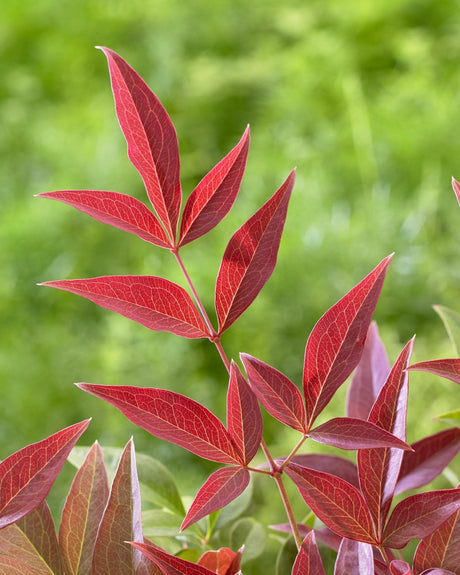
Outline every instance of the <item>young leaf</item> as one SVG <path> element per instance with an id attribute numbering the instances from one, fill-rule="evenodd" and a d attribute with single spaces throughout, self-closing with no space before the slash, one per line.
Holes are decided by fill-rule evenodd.
<path id="1" fill-rule="evenodd" d="M 443 322 L 450 339 L 454 347 L 455 355 L 460 356 L 460 314 L 446 307 L 438 305 L 433 306 L 433 307 L 440 317 Z"/>
<path id="2" fill-rule="evenodd" d="M 448 490 L 432 491 L 418 494 L 409 497 L 400 502 L 393 511 L 385 527 L 382 542 L 382 546 L 398 549 L 402 548 L 412 539 L 423 539 L 429 535 L 460 508 L 460 488 Z"/>
<path id="3" fill-rule="evenodd" d="M 0 555 L 0 575 L 37 575 L 37 571 L 29 567 L 22 562 L 12 557 L 9 557 L 4 555 Z"/>
<path id="4" fill-rule="evenodd" d="M 290 462 L 286 468 L 286 472 L 295 484 L 306 503 L 320 520 L 330 529 L 340 536 L 372 544 L 376 543 L 373 523 L 365 501 L 361 493 L 353 486 L 339 477 L 315 470 L 302 467 L 294 463 Z"/>
<path id="5" fill-rule="evenodd" d="M 413 370 L 424 371 L 432 373 L 448 379 L 460 385 L 460 358 L 454 358 L 452 359 L 444 359 L 419 362 L 408 367 L 409 370 Z"/>
<path id="6" fill-rule="evenodd" d="M 348 390 L 346 404 L 346 413 L 348 417 L 360 418 L 366 420 L 377 397 L 387 377 L 390 370 L 390 366 L 384 346 L 379 337 L 377 324 L 373 321 L 369 327 L 361 359 L 355 372 Z"/>
<path id="7" fill-rule="evenodd" d="M 222 463 L 236 464 L 240 465 L 244 464 L 242 457 L 221 421 L 202 405 L 182 395 L 167 390 L 129 386 L 109 386 L 84 383 L 78 383 L 78 387 L 106 401 L 121 411 L 130 421 L 157 437 L 176 444 L 203 458 Z"/>
<path id="8" fill-rule="evenodd" d="M 308 437 L 318 442 L 334 446 L 343 449 L 350 450 L 388 447 L 411 451 L 413 449 L 403 441 L 375 424 L 368 421 L 346 417 L 339 417 L 331 420 L 313 429 L 308 433 Z"/>
<path id="9" fill-rule="evenodd" d="M 205 567 L 217 575 L 238 575 L 241 569 L 240 564 L 241 560 L 242 550 L 240 550 L 236 553 L 227 547 L 224 547 L 217 550 L 206 551 L 200 558 L 197 563 L 197 564 Z"/>
<path id="10" fill-rule="evenodd" d="M 321 558 L 316 543 L 314 531 L 311 531 L 305 538 L 302 544 L 292 569 L 292 575 L 325 575 L 325 573 Z"/>
<path id="11" fill-rule="evenodd" d="M 110 49 L 101 47 L 101 49 L 107 57 L 117 116 L 128 146 L 128 155 L 131 161 L 142 177 L 150 200 L 171 241 L 174 242 L 182 195 L 179 176 L 180 166 L 178 145 L 176 131 L 168 114 L 156 96 L 142 79 L 120 56 Z"/>
<path id="12" fill-rule="evenodd" d="M 359 489 L 359 483 L 357 469 L 356 465 L 352 462 L 339 456 L 324 454 L 302 454 L 300 455 L 295 455 L 291 460 L 292 462 L 304 467 L 334 475 L 343 479 L 358 489 Z"/>
<path id="13" fill-rule="evenodd" d="M 403 456 L 403 451 L 399 449 L 386 448 L 378 449 L 359 450 L 357 458 L 360 487 L 379 532 L 380 534 L 390 508 Z M 375 424 L 404 441 L 406 436 L 406 420 L 408 389 L 408 375 L 406 370 L 413 347 L 413 340 L 410 340 L 403 349 L 393 367 L 369 415 L 369 421 Z"/>
<path id="14" fill-rule="evenodd" d="M 181 287 L 163 278 L 152 276 L 104 276 L 90 279 L 62 280 L 46 282 L 39 285 L 53 287 L 79 295 L 86 298 L 102 307 L 116 312 L 152 330 L 159 331 L 167 331 L 186 338 L 197 338 L 208 337 L 207 328 L 202 318 L 187 292 Z"/>
<path id="15" fill-rule="evenodd" d="M 343 538 L 338 553 L 335 565 L 334 574 L 337 575 L 353 574 L 360 575 L 374 575 L 374 561 L 372 548 L 369 544 Z"/>
<path id="16" fill-rule="evenodd" d="M 433 567 L 437 567 L 449 570 L 456 574 L 460 574 L 460 510 L 454 513 L 432 533 L 420 542 L 415 553 L 413 565 L 415 575 L 419 575 L 422 571 Z"/>
<path id="17" fill-rule="evenodd" d="M 205 567 L 188 561 L 175 556 L 171 555 L 159 547 L 151 543 L 130 542 L 133 547 L 143 553 L 147 558 L 155 563 L 162 571 L 166 575 L 215 575 L 215 573 Z"/>
<path id="18" fill-rule="evenodd" d="M 33 570 L 34 574 L 39 575 L 53 575 L 53 571 L 27 536 L 15 523 L 0 530 L 0 554 L 10 556 L 24 564 Z"/>
<path id="19" fill-rule="evenodd" d="M 386 258 L 367 276 L 322 316 L 313 329 L 306 344 L 304 365 L 303 384 L 306 407 L 308 429 L 328 403 L 337 390 L 341 386 L 358 364 L 362 353 L 369 325 L 383 285 L 384 278 L 392 257 L 392 254 Z"/>
<path id="20" fill-rule="evenodd" d="M 181 531 L 185 529 L 203 517 L 223 507 L 238 497 L 245 489 L 249 482 L 249 472 L 246 467 L 235 467 L 223 467 L 212 474 L 198 492 L 181 526 Z"/>
<path id="21" fill-rule="evenodd" d="M 247 374 L 249 384 L 260 402 L 269 413 L 282 423 L 305 434 L 305 409 L 301 393 L 294 383 L 279 371 L 265 363 L 247 354 L 241 353 L 240 357 Z"/>
<path id="22" fill-rule="evenodd" d="M 436 416 L 434 419 L 441 421 L 445 421 L 451 423 L 455 425 L 460 426 L 460 409 L 458 409 Z"/>
<path id="23" fill-rule="evenodd" d="M 0 529 L 18 520 L 38 506 L 46 497 L 73 446 L 87 427 L 90 421 L 89 419 L 64 429 L 49 437 L 37 443 L 28 446 L 11 455 L 0 463 Z"/>
<path id="24" fill-rule="evenodd" d="M 284 225 L 288 204 L 294 183 L 295 171 L 292 171 L 286 180 L 273 196 L 232 236 L 225 251 L 216 282 L 215 299 L 216 310 L 219 323 L 219 334 L 225 331 L 251 304 L 270 277 L 275 266 L 282 232 Z"/>
<path id="25" fill-rule="evenodd" d="M 395 495 L 409 489 L 414 489 L 427 484 L 440 474 L 460 450 L 460 429 L 456 428 L 451 428 L 437 433 L 412 444 L 413 452 L 407 452 L 404 454 L 398 479 L 395 490 Z"/>
<path id="26" fill-rule="evenodd" d="M 178 246 L 182 246 L 193 241 L 207 233 L 219 223 L 227 214 L 233 205 L 239 191 L 247 159 L 249 143 L 249 126 L 245 131 L 240 141 L 201 181 L 189 197 L 186 203 L 182 217 Z"/>
<path id="27" fill-rule="evenodd" d="M 412 575 L 412 571 L 408 563 L 402 560 L 395 560 L 390 563 L 390 569 L 391 575 Z"/>
<path id="28" fill-rule="evenodd" d="M 65 563 L 67 575 L 78 575 L 91 572 L 91 568 L 94 546 L 98 530 L 109 495 L 109 489 L 102 451 L 96 442 L 91 448 L 81 467 L 77 472 L 73 481 L 63 509 L 59 532 L 59 544 L 62 557 Z"/>
<path id="29" fill-rule="evenodd" d="M 246 465 L 253 459 L 257 452 L 261 442 L 263 425 L 262 418 L 256 397 L 249 386 L 236 363 L 232 361 L 230 372 L 230 378 L 227 399 L 227 429 L 234 443 L 243 457 L 244 464 Z"/>

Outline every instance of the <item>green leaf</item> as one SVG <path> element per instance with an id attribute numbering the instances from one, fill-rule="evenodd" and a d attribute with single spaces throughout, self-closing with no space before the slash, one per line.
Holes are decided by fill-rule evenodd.
<path id="1" fill-rule="evenodd" d="M 451 411 L 435 417 L 434 419 L 442 421 L 445 421 L 457 426 L 458 427 L 460 427 L 460 409 L 456 409 L 458 410 Z"/>
<path id="2" fill-rule="evenodd" d="M 261 555 L 265 546 L 265 532 L 261 524 L 251 518 L 242 518 L 233 525 L 230 533 L 231 547 L 233 549 L 240 549 L 244 544 L 244 551 L 242 559 L 242 564 Z"/>
<path id="3" fill-rule="evenodd" d="M 150 509 L 142 513 L 143 532 L 146 537 L 176 537 L 180 532 L 181 519 L 177 515 L 161 509 Z"/>
<path id="4" fill-rule="evenodd" d="M 276 563 L 276 575 L 285 575 L 288 573 L 290 573 L 298 552 L 295 542 L 294 538 L 290 535 L 285 541 L 280 550 L 277 556 Z"/>
<path id="5" fill-rule="evenodd" d="M 433 307 L 440 317 L 443 322 L 450 339 L 454 347 L 455 352 L 458 357 L 460 354 L 460 314 L 446 307 L 438 305 L 433 306 Z"/>

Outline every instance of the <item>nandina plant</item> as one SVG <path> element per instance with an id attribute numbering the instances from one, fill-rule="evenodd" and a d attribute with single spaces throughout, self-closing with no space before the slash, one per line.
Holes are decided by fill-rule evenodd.
<path id="1" fill-rule="evenodd" d="M 102 449 L 96 444 L 89 450 L 76 475 L 63 510 L 58 536 L 44 500 L 65 459 L 89 421 L 62 431 L 7 458 L 0 466 L 0 573 L 106 573 L 186 575 L 234 575 L 241 572 L 244 549 L 209 549 L 220 509 L 234 502 L 248 490 L 251 474 L 259 474 L 275 482 L 286 511 L 287 523 L 273 527 L 292 538 L 298 551 L 292 565 L 280 561 L 281 569 L 294 575 L 325 574 L 317 540 L 337 551 L 334 574 L 460 574 L 460 488 L 428 491 L 406 497 L 394 506 L 394 496 L 427 484 L 445 468 L 460 450 L 460 430 L 456 426 L 408 445 L 405 432 L 409 371 L 425 370 L 460 383 L 460 359 L 428 361 L 410 365 L 413 339 L 407 343 L 391 368 L 372 317 L 393 255 L 388 256 L 319 319 L 306 342 L 301 389 L 273 366 L 242 352 L 239 365 L 228 358 L 221 341 L 222 334 L 248 309 L 273 272 L 295 177 L 293 170 L 277 190 L 230 238 L 217 275 L 214 295 L 217 324 L 213 325 L 183 260 L 181 248 L 210 232 L 228 214 L 237 196 L 247 161 L 249 127 L 235 147 L 205 176 L 183 204 L 178 144 L 174 126 L 162 104 L 136 72 L 117 53 L 102 47 L 108 61 L 117 115 L 128 145 L 128 156 L 142 177 L 153 210 L 135 198 L 121 193 L 91 190 L 68 190 L 38 194 L 70 205 L 100 221 L 136 235 L 155 246 L 169 250 L 184 275 L 189 291 L 163 277 L 131 275 L 49 281 L 42 284 L 75 293 L 156 331 L 168 331 L 184 338 L 207 338 L 217 350 L 228 373 L 227 418 L 226 425 L 196 400 L 166 389 L 77 383 L 81 389 L 111 403 L 136 425 L 201 457 L 222 465 L 204 483 L 186 512 L 171 479 L 156 460 L 144 461 L 142 476 L 151 487 L 157 507 L 182 516 L 181 539 L 184 547 L 178 555 L 145 538 L 141 523 L 141 493 L 132 440 L 126 444 L 109 490 Z M 289 454 L 274 454 L 263 438 L 261 406 L 280 423 L 298 434 Z M 341 385 L 352 375 L 344 416 L 316 425 L 317 420 Z M 357 452 L 356 464 L 339 456 L 303 452 L 310 440 Z M 292 480 L 316 520 L 301 521 L 309 509 L 294 512 L 284 482 Z M 403 560 L 400 551 L 413 539 L 420 540 L 412 565 Z M 266 459 L 265 465 L 252 464 L 260 448 Z M 184 552 L 198 544 L 202 546 L 203 555 Z M 205 536 L 200 536 L 200 523 L 209 515 Z M 458 197 L 460 184 L 453 182 Z"/>

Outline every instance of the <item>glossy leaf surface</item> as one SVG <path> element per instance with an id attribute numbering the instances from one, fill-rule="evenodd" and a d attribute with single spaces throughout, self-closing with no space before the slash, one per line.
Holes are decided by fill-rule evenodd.
<path id="1" fill-rule="evenodd" d="M 118 54 L 107 48 L 101 48 L 107 57 L 117 116 L 128 146 L 128 156 L 142 177 L 150 200 L 161 222 L 166 229 L 171 240 L 174 241 L 181 202 L 180 171 L 179 152 L 176 131 L 168 114 L 156 96 L 142 79 Z"/>
<path id="2" fill-rule="evenodd" d="M 0 529 L 16 521 L 37 507 L 46 497 L 72 448 L 89 424 L 90 420 L 86 420 L 64 429 L 49 437 L 37 443 L 28 446 L 11 455 L 0 463 Z"/>
<path id="3" fill-rule="evenodd" d="M 460 385 L 460 358 L 453 358 L 451 359 L 443 359 L 420 362 L 412 365 L 407 369 L 413 370 L 424 371 L 432 373 L 448 379 Z"/>
<path id="4" fill-rule="evenodd" d="M 306 344 L 303 379 L 304 396 L 306 403 L 308 428 L 328 403 L 337 390 L 341 386 L 358 364 L 362 354 L 369 325 L 383 285 L 384 278 L 392 257 L 391 255 L 386 258 L 367 276 L 322 316 L 313 329 Z"/>
<path id="5" fill-rule="evenodd" d="M 325 573 L 321 558 L 316 543 L 314 531 L 312 531 L 305 537 L 295 561 L 292 571 L 292 575 L 325 575 Z"/>
<path id="6" fill-rule="evenodd" d="M 130 421 L 157 437 L 176 444 L 203 458 L 222 463 L 239 464 L 243 463 L 242 457 L 234 445 L 227 431 L 219 419 L 203 406 L 197 402 L 182 395 L 167 390 L 129 386 L 107 386 L 84 383 L 79 383 L 78 387 L 106 401 L 121 411 Z"/>
<path id="7" fill-rule="evenodd" d="M 275 266 L 280 242 L 286 216 L 288 204 L 294 183 L 295 175 L 293 170 L 278 191 L 231 237 L 224 254 L 217 278 L 215 293 L 215 302 L 219 325 L 219 334 L 226 330 L 252 303 L 271 275 Z"/>
<path id="8" fill-rule="evenodd" d="M 191 194 L 186 203 L 181 221 L 180 239 L 178 245 L 182 246 L 204 235 L 217 225 L 231 209 L 239 191 L 247 159 L 249 144 L 249 126 L 245 131 L 240 141 L 201 181 Z"/>
<path id="9" fill-rule="evenodd" d="M 344 538 L 341 543 L 335 564 L 334 575 L 356 574 L 357 575 L 374 575 L 374 561 L 372 547 L 368 544 Z"/>

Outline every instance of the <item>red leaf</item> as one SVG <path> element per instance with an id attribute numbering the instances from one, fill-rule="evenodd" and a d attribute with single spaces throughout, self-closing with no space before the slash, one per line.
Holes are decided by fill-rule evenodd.
<path id="1" fill-rule="evenodd" d="M 200 558 L 197 563 L 197 564 L 205 567 L 217 575 L 238 575 L 241 569 L 240 563 L 242 554 L 241 550 L 236 553 L 232 550 L 226 547 L 224 547 L 217 550 L 206 551 Z"/>
<path id="2" fill-rule="evenodd" d="M 53 199 L 66 203 L 102 222 L 136 235 L 145 240 L 159 247 L 170 248 L 171 246 L 165 233 L 155 216 L 143 203 L 131 196 L 114 192 L 87 190 L 65 190 L 38 194 L 38 197 Z"/>
<path id="3" fill-rule="evenodd" d="M 182 246 L 204 235 L 217 225 L 227 214 L 231 208 L 238 194 L 246 164 L 249 144 L 249 126 L 245 131 L 240 141 L 201 181 L 187 200 L 182 217 L 179 245 Z"/>
<path id="4" fill-rule="evenodd" d="M 13 557 L 9 557 L 0 555 L 0 575 L 37 575 L 37 571 L 28 567 L 28 566 Z"/>
<path id="5" fill-rule="evenodd" d="M 0 463 L 0 529 L 18 520 L 36 507 L 44 500 L 67 458 L 72 448 L 89 424 L 89 419 L 64 429 L 49 437 L 37 443 L 28 446 L 11 455 Z"/>
<path id="6" fill-rule="evenodd" d="M 422 493 L 406 498 L 395 507 L 385 528 L 382 545 L 395 549 L 403 548 L 411 539 L 423 539 L 429 535 L 460 508 L 460 488 L 455 489 L 435 491 Z"/>
<path id="7" fill-rule="evenodd" d="M 130 421 L 157 437 L 176 444 L 203 458 L 222 463 L 237 464 L 243 464 L 242 456 L 237 450 L 224 426 L 218 418 L 202 405 L 184 396 L 167 390 L 129 386 L 108 386 L 83 383 L 78 383 L 78 387 L 106 401 L 121 411 Z"/>
<path id="8" fill-rule="evenodd" d="M 180 167 L 178 145 L 176 131 L 168 114 L 156 96 L 142 79 L 118 54 L 107 48 L 101 48 L 107 57 L 118 119 L 128 145 L 128 156 L 142 177 L 150 200 L 161 222 L 164 226 L 172 242 L 174 241 L 182 197 L 179 177 Z"/>
<path id="9" fill-rule="evenodd" d="M 101 522 L 95 539 L 91 575 L 106 575 L 113 572 L 136 575 L 143 573 L 147 573 L 147 569 L 142 570 L 142 564 L 147 564 L 141 554 L 130 546 L 127 541 L 143 541 L 141 518 L 141 505 L 140 490 L 137 475 L 133 440 L 129 440 L 121 456 Z"/>
<path id="10" fill-rule="evenodd" d="M 310 431 L 307 436 L 315 441 L 348 450 L 391 447 L 409 451 L 412 449 L 406 443 L 373 423 L 359 419 L 344 417 L 341 417 L 332 419 Z"/>
<path id="11" fill-rule="evenodd" d="M 94 546 L 98 530 L 109 495 L 109 488 L 102 450 L 96 442 L 89 451 L 82 465 L 75 476 L 64 506 L 59 531 L 59 543 L 62 557 L 66 565 L 66 573 L 73 575 L 91 572 L 91 568 Z"/>
<path id="12" fill-rule="evenodd" d="M 456 180 L 453 177 L 452 179 L 452 183 L 453 189 L 455 193 L 459 204 L 460 204 L 460 183 Z"/>
<path id="13" fill-rule="evenodd" d="M 230 379 L 227 397 L 227 429 L 234 443 L 243 457 L 244 464 L 247 465 L 253 458 L 256 454 L 261 443 L 263 426 L 262 418 L 256 396 L 254 394 L 242 374 L 237 364 L 232 361 L 230 372 Z"/>
<path id="14" fill-rule="evenodd" d="M 162 569 L 165 575 L 214 575 L 216 574 L 205 567 L 188 561 L 172 555 L 155 545 L 148 543 L 131 542 L 132 546 L 139 550 L 149 559 Z"/>
<path id="15" fill-rule="evenodd" d="M 361 359 L 353 376 L 347 395 L 346 412 L 347 416 L 367 420 L 372 407 L 390 371 L 390 367 L 385 349 L 379 337 L 377 324 L 373 321 L 369 327 Z"/>
<path id="16" fill-rule="evenodd" d="M 325 573 L 321 558 L 316 543 L 314 531 L 311 531 L 305 538 L 302 544 L 292 569 L 292 575 L 325 575 Z"/>
<path id="17" fill-rule="evenodd" d="M 454 513 L 432 533 L 420 542 L 415 553 L 413 565 L 415 575 L 419 575 L 423 570 L 435 567 L 443 568 L 451 571 L 457 575 L 460 575 L 460 510 Z"/>
<path id="18" fill-rule="evenodd" d="M 249 355 L 243 353 L 239 355 L 246 371 L 249 384 L 260 402 L 270 414 L 282 423 L 305 434 L 305 409 L 301 393 L 292 381 L 279 371 L 265 363 Z"/>
<path id="19" fill-rule="evenodd" d="M 408 563 L 402 560 L 395 560 L 391 562 L 390 567 L 390 571 L 392 575 L 412 575 L 412 571 Z"/>
<path id="20" fill-rule="evenodd" d="M 301 466 L 334 475 L 343 479 L 358 489 L 359 489 L 359 484 L 356 464 L 339 456 L 324 454 L 302 454 L 300 455 L 296 455 L 290 460 L 293 462 Z"/>
<path id="21" fill-rule="evenodd" d="M 448 379 L 460 385 L 460 358 L 454 358 L 452 359 L 444 359 L 421 362 L 412 365 L 407 368 L 410 370 L 415 370 L 429 372 Z"/>
<path id="22" fill-rule="evenodd" d="M 246 467 L 224 467 L 211 474 L 205 483 L 198 492 L 181 526 L 181 531 L 185 529 L 203 517 L 225 506 L 238 497 L 246 488 L 249 482 L 249 472 Z"/>
<path id="23" fill-rule="evenodd" d="M 341 386 L 358 364 L 361 357 L 369 325 L 381 291 L 386 272 L 392 257 L 392 254 L 386 258 L 367 276 L 322 316 L 316 324 L 306 344 L 303 379 L 304 397 L 305 395 L 308 429 L 328 403 L 336 391 Z"/>
<path id="24" fill-rule="evenodd" d="M 268 280 L 274 269 L 290 196 L 294 185 L 295 171 L 292 171 L 284 183 L 277 191 L 232 237 L 229 242 L 225 251 L 216 282 L 215 301 L 217 314 L 219 322 L 219 334 L 226 330 L 250 305 Z"/>
<path id="25" fill-rule="evenodd" d="M 335 575 L 355 574 L 358 575 L 374 575 L 374 562 L 372 546 L 366 543 L 351 540 L 344 538 L 341 543 L 336 560 L 334 572 Z"/>
<path id="26" fill-rule="evenodd" d="M 85 279 L 51 281 L 40 284 L 70 292 L 82 296 L 105 308 L 116 312 L 152 330 L 159 331 L 166 331 L 188 338 L 199 338 L 208 336 L 206 325 L 187 292 L 181 287 L 163 278 L 152 276 L 104 276 L 95 278 Z"/>
<path id="27" fill-rule="evenodd" d="M 319 519 L 330 529 L 341 536 L 367 543 L 376 544 L 373 523 L 362 494 L 352 485 L 340 478 L 323 472 L 305 468 L 290 462 L 286 468 L 286 472 L 296 485 L 300 493 L 307 504 Z"/>
<path id="28" fill-rule="evenodd" d="M 386 448 L 382 449 L 371 449 L 359 451 L 357 457 L 358 468 L 361 490 L 367 502 L 369 509 L 380 534 L 381 533 L 391 505 L 403 455 L 402 450 L 398 449 Z M 406 422 L 408 387 L 408 375 L 406 371 L 413 345 L 413 340 L 410 340 L 403 349 L 393 367 L 373 407 L 369 416 L 370 421 L 404 441 L 406 434 L 405 430 Z"/>
<path id="29" fill-rule="evenodd" d="M 460 428 L 451 428 L 437 433 L 418 441 L 411 445 L 414 451 L 404 453 L 398 480 L 395 491 L 395 495 L 409 489 L 414 489 L 427 484 L 440 474 L 460 450 Z"/>

